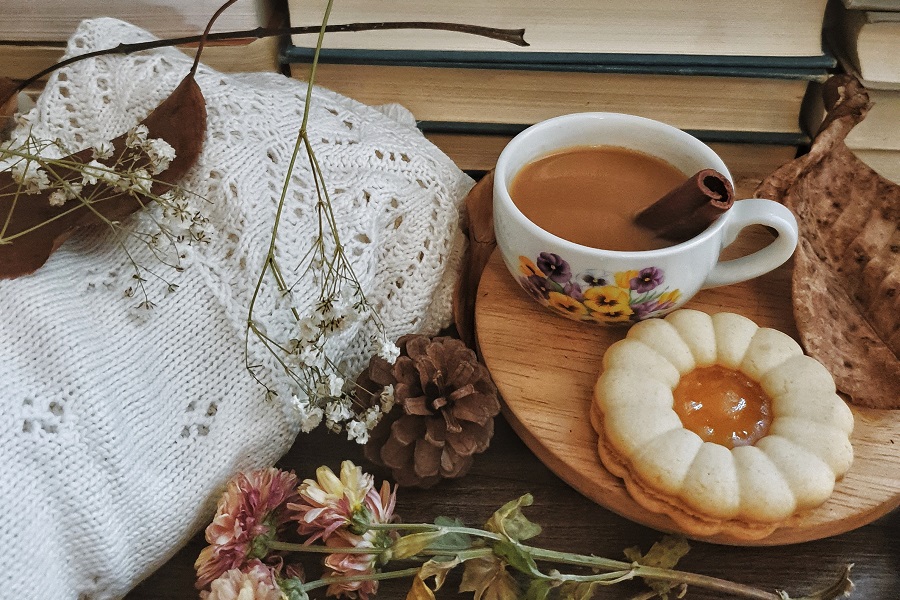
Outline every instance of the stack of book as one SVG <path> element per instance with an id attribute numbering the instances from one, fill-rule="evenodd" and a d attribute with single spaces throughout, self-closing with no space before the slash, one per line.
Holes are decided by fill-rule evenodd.
<path id="1" fill-rule="evenodd" d="M 114 17 L 133 23 L 162 38 L 189 36 L 202 33 L 212 15 L 223 4 L 222 0 L 144 0 L 138 3 L 127 0 L 68 0 L 61 2 L 50 0 L 0 0 L 0 75 L 16 80 L 23 80 L 59 61 L 68 39 L 83 19 L 99 17 Z M 279 50 L 277 38 L 258 40 L 246 39 L 208 45 L 203 54 L 203 62 L 221 71 L 274 71 L 279 69 Z M 277 0 L 245 0 L 236 3 L 219 17 L 212 31 L 241 31 L 269 24 L 278 18 L 273 7 Z M 180 48 L 191 56 L 195 50 L 191 46 Z M 116 45 L 116 40 L 110 40 L 110 46 Z"/>
<path id="2" fill-rule="evenodd" d="M 563 0 L 545 3 L 522 0 L 477 1 L 399 0 L 375 3 L 364 0 L 343 0 L 334 4 L 330 24 L 375 21 L 439 21 L 525 29 L 526 48 L 458 33 L 408 30 L 326 34 L 315 82 L 368 104 L 401 103 L 413 113 L 425 134 L 466 170 L 489 170 L 508 139 L 526 126 L 560 114 L 583 111 L 609 111 L 635 114 L 667 122 L 715 144 L 718 151 L 757 163 L 764 175 L 792 157 L 808 138 L 801 126 L 801 106 L 810 82 L 823 80 L 836 61 L 822 50 L 821 34 L 826 0 L 757 0 L 691 0 L 683 3 L 666 0 Z M 295 36 L 283 55 L 295 77 L 307 79 L 315 41 L 313 36 Z M 313 25 L 320 21 L 327 0 L 288 0 L 291 25 Z"/>
<path id="3" fill-rule="evenodd" d="M 856 155 L 885 177 L 900 183 L 900 0 L 831 0 L 827 14 L 825 32 L 826 41 L 845 69 L 859 78 L 868 91 L 873 105 L 864 121 L 855 127 L 846 138 L 846 142 Z M 811 92 L 807 126 L 812 133 L 818 127 L 823 111 L 819 94 Z"/>

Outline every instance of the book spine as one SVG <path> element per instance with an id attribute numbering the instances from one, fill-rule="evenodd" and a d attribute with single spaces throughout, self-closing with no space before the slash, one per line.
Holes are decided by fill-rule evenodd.
<path id="1" fill-rule="evenodd" d="M 857 10 L 872 10 L 879 11 L 900 12 L 900 0 L 843 0 L 843 3 L 846 8 Z"/>
<path id="2" fill-rule="evenodd" d="M 711 143 L 722 142 L 748 144 L 786 145 L 795 146 L 809 144 L 810 138 L 805 133 L 795 132 L 750 131 L 724 130 L 684 129 L 684 131 L 705 142 Z M 516 135 L 532 124 L 516 124 L 472 122 L 418 121 L 416 126 L 425 134 L 458 134 L 512 136 Z"/>
<path id="3" fill-rule="evenodd" d="M 821 81 L 827 77 L 827 71 L 837 64 L 831 55 L 807 57 L 710 56 L 692 55 L 551 53 L 442 51 L 408 51 L 339 49 L 323 49 L 318 57 L 321 63 L 390 66 L 403 66 L 572 72 L 653 74 L 798 79 Z M 287 46 L 280 57 L 284 63 L 305 63 L 313 61 L 314 49 L 296 46 Z"/>

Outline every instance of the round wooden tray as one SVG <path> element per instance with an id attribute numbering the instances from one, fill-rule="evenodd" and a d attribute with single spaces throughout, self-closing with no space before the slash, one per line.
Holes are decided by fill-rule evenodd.
<path id="1" fill-rule="evenodd" d="M 528 447 L 556 474 L 587 497 L 623 517 L 663 531 L 685 533 L 667 516 L 647 511 L 632 499 L 621 480 L 605 470 L 596 454 L 597 437 L 590 424 L 589 411 L 593 386 L 601 370 L 601 358 L 609 345 L 625 336 L 625 329 L 604 328 L 555 316 L 529 298 L 513 280 L 496 251 L 481 278 L 476 306 L 476 331 L 481 353 L 504 400 L 504 414 Z M 764 539 L 748 542 L 721 535 L 695 539 L 724 544 L 749 545 L 777 545 L 797 543 L 839 534 L 869 523 L 900 505 L 900 412 L 852 407 L 856 421 L 852 439 L 855 453 L 854 464 L 825 504 L 800 516 L 797 522 L 779 529 Z M 744 283 L 701 292 L 686 306 L 712 313 L 726 311 L 742 314 L 759 324 L 797 336 L 790 305 L 790 265 L 786 265 L 765 276 Z"/>

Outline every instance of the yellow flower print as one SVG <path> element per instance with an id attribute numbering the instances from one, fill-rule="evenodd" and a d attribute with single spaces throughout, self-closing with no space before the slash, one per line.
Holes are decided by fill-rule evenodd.
<path id="1" fill-rule="evenodd" d="M 588 288 L 584 293 L 584 305 L 593 312 L 598 312 L 606 314 L 616 313 L 624 311 L 630 311 L 629 304 L 629 294 L 627 290 L 614 286 L 599 286 Z"/>
<path id="2" fill-rule="evenodd" d="M 631 280 L 639 276 L 640 271 L 636 270 L 629 270 L 616 273 L 614 276 L 615 282 L 617 286 L 626 290 L 630 289 L 631 285 Z"/>
<path id="3" fill-rule="evenodd" d="M 663 293 L 657 301 L 661 304 L 672 303 L 676 303 L 680 298 L 681 294 L 679 288 L 671 291 Z"/>
<path id="4" fill-rule="evenodd" d="M 593 320 L 602 323 L 626 322 L 630 320 L 633 312 L 630 308 L 626 307 L 620 311 L 611 311 L 607 313 L 599 312 L 594 312 L 590 315 Z"/>
<path id="5" fill-rule="evenodd" d="M 578 319 L 589 314 L 587 307 L 580 302 L 565 294 L 557 292 L 550 292 L 548 298 L 549 306 L 558 311 L 564 313 L 570 317 Z"/>
<path id="6" fill-rule="evenodd" d="M 519 258 L 519 268 L 521 273 L 526 277 L 533 276 L 545 277 L 545 275 L 537 266 L 537 265 L 528 258 L 520 255 Z"/>

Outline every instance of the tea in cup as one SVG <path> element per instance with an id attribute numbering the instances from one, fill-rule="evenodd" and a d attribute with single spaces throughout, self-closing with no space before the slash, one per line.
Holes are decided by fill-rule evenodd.
<path id="1" fill-rule="evenodd" d="M 612 113 L 576 113 L 535 124 L 515 137 L 499 156 L 494 179 L 494 216 L 497 244 L 508 270 L 532 299 L 568 318 L 602 324 L 628 323 L 669 313 L 683 305 L 701 289 L 740 282 L 763 274 L 783 264 L 796 249 L 798 233 L 795 217 L 778 202 L 762 199 L 739 200 L 701 233 L 686 241 L 674 244 L 633 223 L 635 215 L 700 170 L 713 169 L 732 181 L 726 165 L 707 145 L 677 128 L 642 117 Z M 779 236 L 769 245 L 745 257 L 719 262 L 720 251 L 733 242 L 743 228 L 757 223 L 774 228 Z"/>

